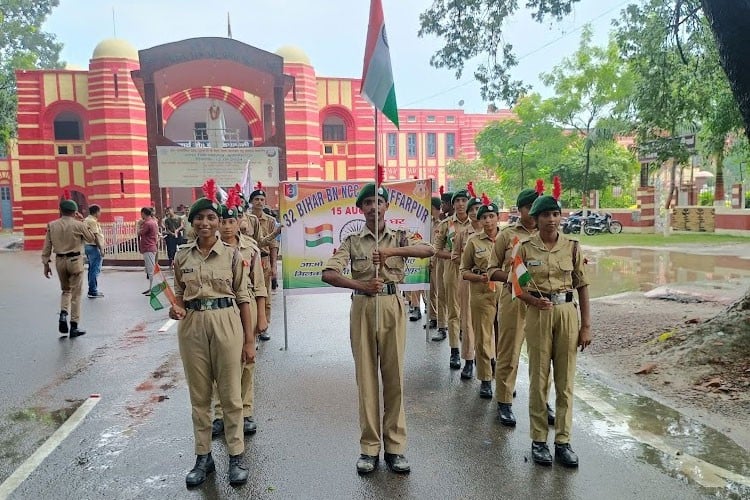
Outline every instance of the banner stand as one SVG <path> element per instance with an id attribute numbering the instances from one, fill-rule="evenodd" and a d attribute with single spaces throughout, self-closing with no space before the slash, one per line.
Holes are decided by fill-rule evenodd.
<path id="1" fill-rule="evenodd" d="M 288 349 L 288 329 L 287 306 L 287 297 L 285 292 L 283 292 L 283 305 L 284 327 L 284 350 L 287 351 Z"/>

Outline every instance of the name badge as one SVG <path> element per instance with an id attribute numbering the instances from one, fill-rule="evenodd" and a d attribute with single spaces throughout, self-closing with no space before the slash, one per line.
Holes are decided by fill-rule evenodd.
<path id="1" fill-rule="evenodd" d="M 544 263 L 542 261 L 536 260 L 531 260 L 526 262 L 526 266 L 529 267 L 540 266 Z"/>
<path id="2" fill-rule="evenodd" d="M 183 274 L 192 273 L 194 272 L 194 269 L 190 268 L 183 268 L 182 271 Z"/>

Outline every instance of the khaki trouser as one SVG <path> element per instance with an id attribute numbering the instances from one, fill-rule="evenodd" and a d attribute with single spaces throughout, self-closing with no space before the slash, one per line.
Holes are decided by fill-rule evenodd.
<path id="1" fill-rule="evenodd" d="M 361 453 L 377 457 L 381 449 L 380 388 L 378 368 L 382 379 L 383 406 L 382 437 L 386 453 L 403 454 L 406 447 L 406 424 L 403 397 L 404 354 L 406 337 L 404 305 L 399 295 L 392 295 L 372 297 L 361 295 L 353 295 L 350 317 L 350 336 L 359 396 L 359 417 L 361 433 L 360 441 Z M 380 315 L 379 328 L 376 332 L 376 300 Z"/>
<path id="2" fill-rule="evenodd" d="M 429 308 L 429 320 L 438 320 L 439 315 L 438 310 L 438 281 L 436 273 L 437 263 L 433 263 L 430 269 L 430 278 L 429 301 L 430 301 Z"/>
<path id="3" fill-rule="evenodd" d="M 542 311 L 534 307 L 528 307 L 525 328 L 529 360 L 530 385 L 529 390 L 529 408 L 531 437 L 532 441 L 546 441 L 548 432 L 546 408 L 550 363 L 552 361 L 556 396 L 555 442 L 560 444 L 569 443 L 572 426 L 573 388 L 576 367 L 577 347 L 579 327 L 578 313 L 574 302 L 554 306 L 551 310 Z"/>
<path id="4" fill-rule="evenodd" d="M 195 440 L 195 454 L 201 455 L 211 452 L 211 401 L 214 381 L 217 387 L 218 397 L 221 402 L 225 424 L 225 436 L 230 456 L 244 452 L 244 444 L 241 387 L 241 355 L 244 337 L 238 309 L 236 307 L 203 311 L 187 310 L 187 316 L 179 322 L 178 337 L 179 347 L 189 391 L 192 408 L 192 417 Z"/>
<path id="5" fill-rule="evenodd" d="M 458 296 L 458 276 L 459 264 L 449 260 L 444 260 L 444 267 L 443 278 L 446 306 L 450 348 L 457 348 L 461 345 L 459 336 L 460 330 L 460 310 Z"/>
<path id="6" fill-rule="evenodd" d="M 240 384 L 243 409 L 242 413 L 243 417 L 253 417 L 254 413 L 254 383 L 255 363 L 249 363 L 242 366 L 241 382 Z M 223 410 L 218 395 L 216 384 L 214 383 L 212 398 L 214 405 L 214 418 L 219 419 L 223 419 Z M 257 304 L 254 300 L 249 303 L 250 309 L 251 318 L 257 318 Z"/>
<path id="7" fill-rule="evenodd" d="M 513 396 L 518 372 L 520 353 L 525 336 L 524 327 L 527 307 L 525 303 L 519 299 L 513 300 L 511 291 L 507 286 L 502 288 L 500 299 L 500 326 L 497 347 L 496 373 L 495 377 L 496 383 L 496 402 L 512 404 Z"/>
<path id="8" fill-rule="evenodd" d="M 56 257 L 55 264 L 62 292 L 61 295 L 60 310 L 65 311 L 70 313 L 70 321 L 78 323 L 80 318 L 80 301 L 82 292 L 83 274 L 84 270 L 83 257 L 81 255 L 73 257 Z"/>
<path id="9" fill-rule="evenodd" d="M 437 293 L 437 297 L 436 301 L 437 307 L 438 328 L 447 328 L 448 323 L 447 322 L 447 292 L 445 286 L 444 272 L 445 264 L 445 259 L 435 258 L 435 272 L 433 273 L 436 285 Z"/>
<path id="10" fill-rule="evenodd" d="M 412 291 L 408 293 L 410 307 L 418 308 L 421 312 L 421 301 L 422 293 L 421 289 L 416 291 Z"/>
<path id="11" fill-rule="evenodd" d="M 272 275 L 271 268 L 270 257 L 261 257 L 262 268 L 264 277 L 264 280 L 268 294 L 268 296 L 265 303 L 265 307 L 267 323 L 270 324 L 271 318 L 271 294 L 272 290 L 271 283 Z"/>
<path id="12" fill-rule="evenodd" d="M 458 293 L 459 311 L 461 335 L 461 357 L 466 360 L 475 360 L 475 336 L 472 322 L 471 293 L 471 282 L 462 279 L 459 274 L 458 288 L 457 286 Z"/>
<path id="13" fill-rule="evenodd" d="M 495 282 L 495 291 L 491 290 L 487 283 L 471 283 L 471 294 L 472 326 L 476 341 L 476 355 L 477 379 L 481 381 L 492 381 L 491 359 L 495 358 L 494 326 L 497 313 L 497 306 L 500 294 L 500 285 Z"/>

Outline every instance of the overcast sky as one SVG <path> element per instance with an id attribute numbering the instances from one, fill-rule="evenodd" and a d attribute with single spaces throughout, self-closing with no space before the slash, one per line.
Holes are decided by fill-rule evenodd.
<path id="1" fill-rule="evenodd" d="M 69 63 L 86 68 L 96 43 L 115 34 L 140 49 L 188 38 L 207 36 L 227 36 L 226 13 L 230 13 L 233 38 L 271 52 L 286 44 L 296 45 L 306 52 L 319 76 L 361 77 L 363 56 L 369 9 L 369 0 L 118 0 L 61 0 L 43 28 L 55 34 L 64 45 L 61 57 Z M 399 108 L 455 108 L 462 99 L 467 112 L 482 112 L 486 109 L 470 69 L 457 81 L 452 71 L 429 67 L 429 58 L 440 45 L 440 40 L 433 38 L 418 38 L 419 14 L 429 7 L 433 0 L 382 0 L 388 32 Z M 506 29 L 507 40 L 515 45 L 521 64 L 514 70 L 514 77 L 523 79 L 544 95 L 549 95 L 539 82 L 538 74 L 549 70 L 577 48 L 582 25 L 593 24 L 596 43 L 605 44 L 612 20 L 631 0 L 581 0 L 571 16 L 559 24 L 548 22 L 543 25 L 533 22 L 526 11 L 518 15 Z"/>

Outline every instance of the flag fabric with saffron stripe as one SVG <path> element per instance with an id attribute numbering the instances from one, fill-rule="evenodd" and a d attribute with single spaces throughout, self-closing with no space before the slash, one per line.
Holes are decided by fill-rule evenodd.
<path id="1" fill-rule="evenodd" d="M 360 92 L 362 96 L 376 108 L 380 110 L 398 129 L 399 127 L 398 110 L 388 42 L 381 0 L 371 0 L 370 13 L 363 68 L 362 84 Z"/>
<path id="2" fill-rule="evenodd" d="M 511 255 L 511 267 L 512 298 L 514 299 L 523 293 L 523 286 L 527 285 L 531 280 L 531 277 L 523 261 L 518 253 L 521 243 L 519 238 L 516 235 L 513 240 L 513 243 Z"/>
<path id="3" fill-rule="evenodd" d="M 334 243 L 333 236 L 333 224 L 324 223 L 317 226 L 310 226 L 312 227 L 305 226 L 305 247 L 316 247 L 320 245 L 328 243 L 332 244 Z"/>
<path id="4" fill-rule="evenodd" d="M 161 271 L 160 267 L 158 263 L 154 266 L 153 277 L 153 284 L 151 289 L 149 298 L 151 307 L 155 310 L 160 310 L 166 308 L 175 303 L 175 297 L 173 292 L 167 281 Z"/>

